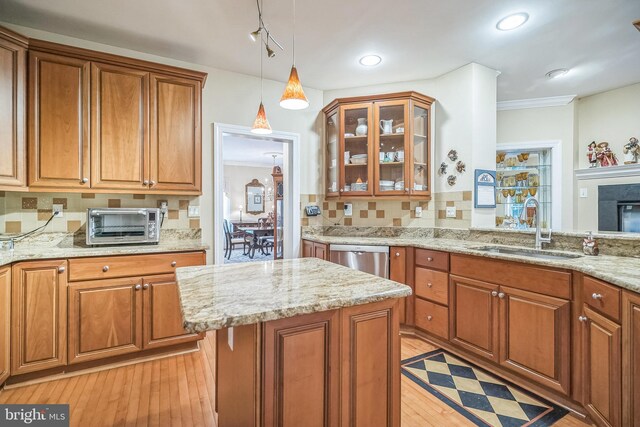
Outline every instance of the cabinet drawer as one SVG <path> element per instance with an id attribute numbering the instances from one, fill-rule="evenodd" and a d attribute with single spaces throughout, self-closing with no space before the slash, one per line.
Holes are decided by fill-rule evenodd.
<path id="1" fill-rule="evenodd" d="M 449 311 L 447 307 L 440 306 L 440 305 L 416 298 L 415 303 L 415 323 L 418 328 L 447 340 L 449 339 L 449 322 L 448 315 Z"/>
<path id="2" fill-rule="evenodd" d="M 620 308 L 621 294 L 620 289 L 590 277 L 585 276 L 583 280 L 583 300 L 587 305 L 619 322 L 620 320 Z"/>
<path id="3" fill-rule="evenodd" d="M 421 249 L 416 249 L 415 254 L 415 264 L 421 266 L 433 269 L 445 271 L 449 271 L 449 254 L 445 252 L 441 252 L 437 251 Z"/>
<path id="4" fill-rule="evenodd" d="M 415 292 L 416 296 L 444 305 L 448 305 L 448 273 L 428 269 L 420 267 L 416 267 L 415 272 Z"/>
<path id="5" fill-rule="evenodd" d="M 69 281 L 105 279 L 121 277 L 142 276 L 158 274 L 173 273 L 176 268 L 188 266 L 201 265 L 205 263 L 203 252 L 192 252 L 190 253 L 172 253 L 125 256 L 98 257 L 69 259 Z"/>

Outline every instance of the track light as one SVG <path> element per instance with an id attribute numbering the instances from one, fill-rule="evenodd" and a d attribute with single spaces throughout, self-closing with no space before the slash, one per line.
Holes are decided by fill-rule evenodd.
<path id="1" fill-rule="evenodd" d="M 260 38 L 260 35 L 262 28 L 259 27 L 256 31 L 250 33 L 249 36 L 252 41 L 255 42 Z"/>
<path id="2" fill-rule="evenodd" d="M 268 57 L 271 58 L 275 57 L 275 53 L 270 47 L 267 43 L 266 45 L 266 49 Z"/>

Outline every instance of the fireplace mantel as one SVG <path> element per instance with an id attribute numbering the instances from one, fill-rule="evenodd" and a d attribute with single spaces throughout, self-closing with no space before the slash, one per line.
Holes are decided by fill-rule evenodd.
<path id="1" fill-rule="evenodd" d="M 579 169 L 575 170 L 576 180 L 601 179 L 625 177 L 640 176 L 640 164 L 625 164 L 616 166 Z"/>

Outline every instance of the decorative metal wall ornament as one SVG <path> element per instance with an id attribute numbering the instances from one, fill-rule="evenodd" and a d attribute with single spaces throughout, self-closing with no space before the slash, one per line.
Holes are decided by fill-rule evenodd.
<path id="1" fill-rule="evenodd" d="M 439 168 L 439 174 L 442 175 L 446 175 L 447 173 L 448 165 L 444 162 L 442 162 Z"/>
<path id="2" fill-rule="evenodd" d="M 447 155 L 449 159 L 453 162 L 455 162 L 458 158 L 458 154 L 456 150 L 450 150 Z"/>
<path id="3" fill-rule="evenodd" d="M 466 168 L 466 166 L 464 162 L 460 161 L 459 160 L 456 164 L 456 169 L 458 173 L 462 173 L 465 172 Z"/>
<path id="4" fill-rule="evenodd" d="M 450 186 L 454 186 L 456 184 L 457 178 L 457 177 L 453 175 L 449 175 L 447 178 L 447 182 Z"/>

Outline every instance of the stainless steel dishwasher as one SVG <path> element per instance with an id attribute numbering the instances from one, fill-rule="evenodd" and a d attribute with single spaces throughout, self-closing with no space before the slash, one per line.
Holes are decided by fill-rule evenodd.
<path id="1" fill-rule="evenodd" d="M 389 246 L 348 245 L 330 245 L 330 260 L 335 263 L 385 278 L 389 278 Z"/>

